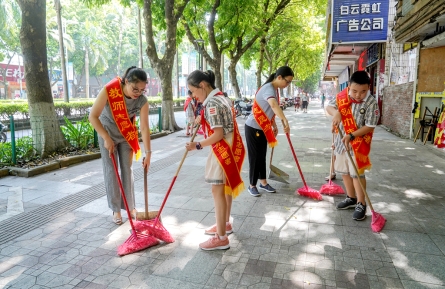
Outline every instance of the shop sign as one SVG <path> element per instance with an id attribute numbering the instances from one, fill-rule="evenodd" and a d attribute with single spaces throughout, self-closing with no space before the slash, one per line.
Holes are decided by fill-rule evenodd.
<path id="1" fill-rule="evenodd" d="M 8 65 L 3 63 L 0 63 L 0 67 L 2 71 L 2 73 L 0 73 L 0 81 L 3 81 L 3 77 L 5 74 L 7 82 L 8 81 L 14 81 L 18 82 L 21 78 L 24 82 L 24 68 L 23 66 L 13 65 L 12 64 Z"/>
<path id="2" fill-rule="evenodd" d="M 387 40 L 389 0 L 332 0 L 332 7 L 331 40 L 332 44 L 343 43 L 365 43 L 386 42 Z"/>
<path id="3" fill-rule="evenodd" d="M 379 57 L 379 48 L 378 44 L 372 44 L 367 50 L 367 66 L 369 66 L 378 61 Z"/>

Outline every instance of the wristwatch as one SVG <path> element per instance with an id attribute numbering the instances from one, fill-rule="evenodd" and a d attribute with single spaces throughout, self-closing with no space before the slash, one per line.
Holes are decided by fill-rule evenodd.
<path id="1" fill-rule="evenodd" d="M 350 139 L 350 141 L 353 141 L 355 138 L 355 136 L 351 133 L 349 133 Z"/>
<path id="2" fill-rule="evenodd" d="M 202 149 L 202 145 L 199 143 L 201 142 L 197 142 L 196 144 L 196 148 L 197 150 L 201 150 Z"/>

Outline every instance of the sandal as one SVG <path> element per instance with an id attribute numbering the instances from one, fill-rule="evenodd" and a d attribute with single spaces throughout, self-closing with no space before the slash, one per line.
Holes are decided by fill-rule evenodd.
<path id="1" fill-rule="evenodd" d="M 325 177 L 326 182 L 327 181 L 331 180 L 335 180 L 336 178 L 336 174 L 333 174 L 330 176 Z"/>
<path id="2" fill-rule="evenodd" d="M 115 212 L 113 212 L 113 222 L 117 225 L 121 225 L 122 223 L 122 217 L 117 217 L 115 216 Z"/>
<path id="3" fill-rule="evenodd" d="M 186 133 L 186 136 L 190 136 L 191 134 L 190 133 Z"/>

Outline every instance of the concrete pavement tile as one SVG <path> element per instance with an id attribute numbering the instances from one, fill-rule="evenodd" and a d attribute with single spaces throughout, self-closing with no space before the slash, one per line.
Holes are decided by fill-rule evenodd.
<path id="1" fill-rule="evenodd" d="M 350 227 L 344 226 L 345 242 L 346 244 L 351 245 L 359 246 L 376 248 L 377 249 L 381 249 L 385 248 L 384 244 L 379 234 L 373 233 L 370 227 L 366 228 Z"/>
<path id="2" fill-rule="evenodd" d="M 388 250 L 406 251 L 411 252 L 430 254 L 443 255 L 442 253 L 428 235 L 419 233 L 404 232 L 392 231 L 388 231 L 386 230 L 380 234 L 382 237 L 384 243 Z"/>
<path id="3" fill-rule="evenodd" d="M 290 220 L 285 223 L 281 223 L 283 222 L 277 220 L 274 224 L 275 225 L 275 229 L 273 235 L 274 237 L 287 238 L 291 238 L 291 237 L 295 240 L 302 241 L 306 241 L 308 236 L 309 224 L 309 223 L 302 221 Z M 273 223 L 271 222 L 267 222 L 271 224 Z"/>
<path id="4" fill-rule="evenodd" d="M 10 285 L 14 288 L 21 288 L 25 289 L 26 288 L 30 288 L 36 285 L 36 277 L 22 274 L 7 284 Z"/>
<path id="5" fill-rule="evenodd" d="M 239 284 L 241 285 L 248 286 L 249 288 L 253 288 L 250 286 L 258 284 L 261 282 L 261 276 L 247 274 L 243 274 L 240 279 Z"/>
<path id="6" fill-rule="evenodd" d="M 445 236 L 443 235 L 439 235 L 429 234 L 429 235 L 436 245 L 442 252 L 445 256 Z"/>
<path id="7" fill-rule="evenodd" d="M 162 288 L 177 289 L 198 289 L 203 288 L 204 284 L 190 282 L 183 280 L 178 280 L 173 278 L 169 278 L 162 276 L 151 275 L 145 279 L 140 285 L 140 289 Z"/>
<path id="8" fill-rule="evenodd" d="M 246 218 L 241 226 L 240 231 L 247 234 L 258 235 L 265 235 L 270 236 L 272 235 L 275 228 L 275 226 L 277 222 L 276 220 L 271 220 L 267 221 L 264 217 L 260 218 L 256 217 L 246 217 Z"/>
<path id="9" fill-rule="evenodd" d="M 407 289 L 444 289 L 445 287 L 444 285 L 439 285 L 428 283 L 416 281 L 407 280 L 403 280 L 403 279 L 399 281 L 401 282 L 403 286 L 402 288 Z"/>
<path id="10" fill-rule="evenodd" d="M 195 210 L 207 212 L 212 210 L 214 206 L 214 202 L 212 197 L 209 196 L 209 198 L 193 198 L 191 199 L 181 207 L 181 209 L 186 210 Z"/>
<path id="11" fill-rule="evenodd" d="M 65 271 L 73 265 L 69 264 L 60 264 L 62 265 L 53 266 L 48 269 L 47 268 L 47 272 L 55 273 L 56 274 L 60 274 Z"/>
<path id="12" fill-rule="evenodd" d="M 430 283 L 438 285 L 443 285 L 443 280 L 445 280 L 445 271 L 442 269 L 445 268 L 445 256 L 429 255 L 416 253 L 396 251 L 389 251 L 400 279 L 412 280 L 422 282 Z"/>
<path id="13" fill-rule="evenodd" d="M 336 275 L 335 276 L 337 284 L 339 287 L 352 288 L 367 288 L 371 287 L 369 285 L 368 276 L 364 274 L 361 274 L 353 272 L 336 271 Z"/>
<path id="14" fill-rule="evenodd" d="M 315 241 L 324 243 L 329 244 L 335 243 L 340 244 L 345 241 L 344 231 L 342 226 L 337 225 L 325 224 L 316 224 L 310 223 L 308 229 L 308 241 Z"/>
<path id="15" fill-rule="evenodd" d="M 221 275 L 211 275 L 207 282 L 206 283 L 207 288 L 226 288 L 226 287 L 228 283 Z"/>
<path id="16" fill-rule="evenodd" d="M 100 274 L 96 275 L 97 277 L 92 280 L 92 283 L 95 283 L 103 285 L 108 287 L 112 286 L 114 287 L 113 283 L 114 281 L 118 276 L 114 274 L 110 273 L 106 274 Z M 108 270 L 104 270 L 104 272 L 106 271 Z M 96 273 L 95 271 L 94 273 Z"/>
<path id="17" fill-rule="evenodd" d="M 52 280 L 58 276 L 57 274 L 45 271 L 46 272 L 44 272 L 36 277 L 37 278 L 35 284 L 40 285 L 46 285 Z"/>
<path id="18" fill-rule="evenodd" d="M 340 215 L 338 211 L 331 206 L 327 208 L 325 207 L 318 208 L 320 207 L 312 207 L 309 212 L 310 212 L 310 222 L 312 223 L 329 224 L 342 225 L 342 220 Z"/>
<path id="19" fill-rule="evenodd" d="M 160 276 L 168 276 L 171 278 L 195 283 L 204 284 L 212 274 L 217 265 L 220 261 L 224 252 L 219 251 L 207 252 L 180 248 L 170 255 L 169 258 L 157 267 L 153 274 Z"/>
<path id="20" fill-rule="evenodd" d="M 440 235 L 445 235 L 445 219 L 434 218 L 422 219 L 424 218 L 420 219 L 417 219 L 417 221 L 425 230 L 427 232 L 431 234 Z"/>

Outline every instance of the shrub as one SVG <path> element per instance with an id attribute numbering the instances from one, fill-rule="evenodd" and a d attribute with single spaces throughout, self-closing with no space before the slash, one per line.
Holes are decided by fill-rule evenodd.
<path id="1" fill-rule="evenodd" d="M 74 124 L 72 123 L 64 116 L 64 121 L 65 119 L 66 126 L 61 126 L 61 130 L 65 137 L 71 145 L 77 148 L 84 149 L 88 148 L 89 145 L 93 143 L 94 139 L 94 130 L 91 124 L 88 120 L 87 115 L 80 121 Z"/>

